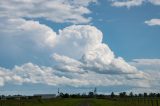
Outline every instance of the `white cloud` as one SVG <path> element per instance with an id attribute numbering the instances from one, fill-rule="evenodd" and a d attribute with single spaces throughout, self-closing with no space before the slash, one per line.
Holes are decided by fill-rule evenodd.
<path id="1" fill-rule="evenodd" d="M 150 26 L 160 26 L 160 19 L 152 19 L 144 22 L 146 23 L 146 24 Z"/>
<path id="2" fill-rule="evenodd" d="M 147 66 L 145 65 L 152 66 L 152 65 L 156 66 L 154 65 L 159 66 L 160 64 L 160 59 L 133 59 L 133 63 L 131 62 L 133 64 L 137 66 L 138 65 L 142 66 L 143 65 L 144 65 Z"/>
<path id="3" fill-rule="evenodd" d="M 1 27 L 0 34 L 0 43 L 2 46 L 5 45 L 5 47 L 3 51 L 8 51 L 14 53 L 14 52 L 18 53 L 23 51 L 24 50 L 30 49 L 29 52 L 32 48 L 33 49 L 35 50 L 40 48 L 43 49 L 50 49 L 50 52 L 53 52 L 75 58 L 80 58 L 84 53 L 86 51 L 90 49 L 101 42 L 102 40 L 102 33 L 95 27 L 87 25 L 85 26 L 78 25 L 80 26 L 73 25 L 69 27 L 67 27 L 57 33 L 55 32 L 49 27 L 45 25 L 41 24 L 37 21 L 20 19 L 10 19 L 4 18 L 0 24 L 0 29 Z"/>
<path id="4" fill-rule="evenodd" d="M 151 77 L 149 77 L 151 83 L 150 83 L 153 89 L 154 88 L 160 87 L 159 85 L 160 81 L 159 77 L 160 75 L 160 59 L 134 59 L 134 60 L 130 62 L 130 64 L 136 67 L 144 72 L 149 74 Z"/>
<path id="5" fill-rule="evenodd" d="M 1 19 L 0 28 L 0 37 L 3 44 L 4 41 L 4 44 L 9 46 L 8 43 L 11 44 L 9 48 L 15 46 L 21 49 L 21 47 L 25 41 L 28 45 L 28 43 L 33 43 L 33 45 L 32 47 L 50 47 L 54 47 L 54 46 L 56 43 L 56 38 L 57 34 L 52 29 L 45 25 L 41 24 L 37 21 L 31 21 L 33 20 L 27 21 L 23 19 L 13 19 L 3 18 Z M 14 42 L 13 43 L 13 44 L 10 43 Z M 25 45 L 24 48 L 26 48 Z M 37 45 L 39 46 L 36 46 Z"/>
<path id="6" fill-rule="evenodd" d="M 28 21 L 21 19 L 17 19 L 11 20 L 9 19 L 4 21 L 9 24 L 0 32 L 6 35 L 1 35 L 2 38 L 6 37 L 12 39 L 14 38 L 13 45 L 18 46 L 25 47 L 23 40 L 37 44 L 33 46 L 39 47 L 39 45 L 44 45 L 40 48 L 49 48 L 51 53 L 53 53 L 54 62 L 58 62 L 52 67 L 39 66 L 31 63 L 27 63 L 20 66 L 15 66 L 14 68 L 10 69 L 1 68 L 1 85 L 3 85 L 7 82 L 12 82 L 16 84 L 31 83 L 42 83 L 50 85 L 61 85 L 80 86 L 101 85 L 99 86 L 118 85 L 124 85 L 122 84 L 128 85 L 132 84 L 132 86 L 149 86 L 149 84 L 146 80 L 146 74 L 138 70 L 134 67 L 128 64 L 124 59 L 120 58 L 116 58 L 114 54 L 108 46 L 108 45 L 101 42 L 103 37 L 102 32 L 93 26 L 87 25 L 73 25 L 65 28 L 56 33 L 46 25 L 43 25 L 35 21 Z M 27 48 L 27 54 L 29 54 L 31 49 L 33 45 L 31 47 Z M 9 43 L 8 38 L 5 42 L 4 38 L 3 42 Z M 19 25 L 15 25 L 16 22 Z M 134 81 L 134 84 L 130 83 Z M 19 43 L 16 45 L 17 41 Z"/>
<path id="7" fill-rule="evenodd" d="M 155 5 L 160 5 L 160 0 L 150 0 L 148 1 Z"/>
<path id="8" fill-rule="evenodd" d="M 55 46 L 56 52 L 58 52 L 60 54 L 75 58 L 81 58 L 81 57 L 86 51 L 91 50 L 97 45 L 102 42 L 102 36 L 103 36 L 101 31 L 96 28 L 96 27 L 88 25 L 74 25 L 67 27 L 62 30 L 60 30 L 58 35 L 59 35 L 57 39 L 58 42 L 56 48 Z"/>
<path id="9" fill-rule="evenodd" d="M 82 73 L 64 72 L 50 67 L 40 66 L 31 63 L 27 63 L 20 66 L 16 66 L 13 68 L 9 70 L 10 69 L 7 69 L 0 67 L 0 79 L 1 77 L 0 83 L 2 87 L 5 83 L 21 84 L 26 83 L 35 83 L 33 84 L 39 83 L 44 84 L 57 86 L 58 85 L 67 85 L 76 87 L 83 86 L 102 86 L 119 85 L 123 85 L 139 87 L 144 87 L 149 86 L 147 81 L 146 83 L 145 81 L 147 80 L 136 79 L 130 80 L 126 80 L 125 76 L 123 75 L 115 75 L 114 77 L 111 75 L 100 74 L 90 71 L 83 73 Z"/>
<path id="10" fill-rule="evenodd" d="M 129 8 L 133 6 L 138 6 L 143 5 L 141 4 L 145 1 L 143 0 L 127 0 L 123 1 L 119 0 L 113 0 L 112 2 L 112 6 L 121 7 L 128 7 Z"/>
<path id="11" fill-rule="evenodd" d="M 150 73 L 150 74 L 154 74 L 155 76 L 160 74 L 160 59 L 134 59 L 134 61 L 133 59 L 131 63 L 130 61 L 130 64 L 138 68 L 139 69 L 144 71 L 145 72 L 146 71 Z M 159 80 L 159 78 L 156 79 Z"/>
<path id="12" fill-rule="evenodd" d="M 129 8 L 135 6 L 139 6 L 145 3 L 150 3 L 154 5 L 160 5 L 160 1 L 158 0 L 111 0 L 112 4 L 110 5 L 117 7 L 125 7 Z"/>
<path id="13" fill-rule="evenodd" d="M 12 18 L 44 18 L 52 21 L 61 23 L 65 22 L 78 23 L 88 23 L 91 19 L 89 18 L 87 18 L 83 15 L 88 14 L 92 12 L 86 7 L 88 7 L 90 3 L 94 3 L 98 1 L 94 0 L 84 0 L 86 1 L 78 0 L 40 0 L 36 1 L 30 0 L 1 0 L 0 9 L 1 7 L 0 16 L 0 17 L 4 16 Z"/>
<path id="14" fill-rule="evenodd" d="M 122 58 L 116 58 L 114 54 L 108 46 L 107 44 L 102 43 L 102 39 L 103 35 L 102 35 L 101 31 L 96 28 L 92 26 L 86 25 L 74 25 L 63 29 L 64 30 L 59 31 L 59 36 L 57 37 L 57 41 L 58 41 L 55 47 L 56 51 L 54 52 L 58 53 L 53 56 L 53 57 L 56 62 L 57 60 L 59 64 L 60 63 L 59 69 L 61 68 L 62 70 L 62 66 L 68 70 L 69 69 L 71 69 L 73 72 L 73 69 L 81 70 L 82 71 L 87 70 L 105 74 L 134 74 L 139 73 L 137 69 L 135 67 L 131 66 Z M 57 50 L 57 47 L 59 49 L 61 50 Z"/>
<path id="15" fill-rule="evenodd" d="M 66 56 L 59 55 L 55 53 L 54 55 L 53 53 L 53 58 L 58 64 L 58 66 L 55 66 L 56 69 L 61 71 L 68 72 L 66 71 L 71 72 L 81 73 L 85 71 L 81 68 L 83 65 L 81 62 L 72 58 L 70 58 Z"/>
<path id="16" fill-rule="evenodd" d="M 135 94 L 139 94 L 139 93 L 143 94 L 144 93 L 149 93 L 147 94 L 152 93 L 159 93 L 160 92 L 159 88 L 145 88 L 141 87 L 143 88 L 133 88 L 127 91 L 128 95 L 131 91 L 132 92 Z"/>
<path id="17" fill-rule="evenodd" d="M 56 22 L 86 23 L 90 21 L 90 19 L 83 16 L 85 14 L 89 14 L 90 10 L 87 8 L 89 4 L 97 0 L 90 0 L 84 1 L 80 0 L 76 1 L 70 0 L 61 0 L 49 1 L 43 0 L 39 1 L 13 0 L 10 1 L 6 0 L 2 0 L 0 6 L 1 9 L 0 14 L 0 45 L 2 53 L 9 53 L 9 55 L 14 55 L 16 58 L 20 56 L 19 51 L 24 56 L 33 55 L 31 51 L 36 51 L 36 56 L 39 56 L 43 51 L 48 50 L 49 53 L 45 54 L 46 56 L 38 57 L 44 59 L 48 58 L 52 55 L 54 60 L 49 62 L 53 62 L 52 67 L 49 67 L 38 65 L 31 63 L 26 63 L 19 66 L 15 66 L 11 69 L 7 69 L 2 67 L 0 69 L 0 85 L 2 86 L 7 83 L 21 84 L 26 83 L 42 83 L 50 85 L 59 85 L 82 86 L 96 86 L 121 85 L 141 87 L 149 87 L 150 85 L 148 77 L 148 74 L 139 70 L 135 67 L 127 63 L 124 59 L 120 57 L 116 57 L 112 51 L 107 44 L 102 43 L 103 35 L 101 31 L 94 26 L 86 25 L 72 25 L 56 32 L 52 29 L 46 25 L 41 24 L 37 21 L 31 20 L 26 20 L 22 17 L 29 18 L 44 18 Z"/>

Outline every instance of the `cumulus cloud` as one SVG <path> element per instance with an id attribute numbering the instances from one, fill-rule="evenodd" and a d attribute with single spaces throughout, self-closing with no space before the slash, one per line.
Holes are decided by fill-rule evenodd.
<path id="1" fill-rule="evenodd" d="M 10 69 L 8 69 L 0 67 L 0 74 L 1 78 L 0 83 L 2 87 L 5 83 L 23 84 L 24 83 L 34 83 L 34 84 L 38 83 L 52 85 L 56 86 L 59 85 L 65 85 L 77 87 L 82 86 L 101 86 L 118 85 L 123 85 L 139 87 L 149 86 L 148 83 L 144 82 L 147 80 L 138 79 L 128 80 L 123 76 L 119 75 L 114 76 L 104 74 L 100 74 L 90 71 L 86 73 L 75 73 L 71 72 L 67 73 L 59 70 L 57 70 L 51 67 L 41 66 L 36 65 L 32 63 L 27 63 L 20 66 L 15 66 L 14 68 Z M 138 82 L 135 84 L 136 80 Z"/>
<path id="2" fill-rule="evenodd" d="M 154 5 L 160 5 L 160 1 L 158 0 L 111 0 L 112 4 L 110 5 L 117 7 L 128 7 L 129 8 L 135 6 L 139 6 L 145 3 L 150 3 Z"/>
<path id="3" fill-rule="evenodd" d="M 55 38 L 56 34 L 52 29 L 45 25 L 41 24 L 37 21 L 35 21 L 31 20 L 27 21 L 23 19 L 9 19 L 5 17 L 0 19 L 2 20 L 2 23 L 0 23 L 0 29 L 1 27 L 0 34 L 1 32 L 1 37 L 5 36 L 10 37 L 18 37 L 16 36 L 21 37 L 21 36 L 26 37 L 31 39 L 29 40 L 34 40 L 34 42 L 38 43 L 42 46 L 43 45 L 54 46 Z M 39 41 L 36 41 L 37 40 Z"/>
<path id="4" fill-rule="evenodd" d="M 145 25 L 146 24 L 150 26 L 160 26 L 160 19 L 153 19 L 145 21 Z"/>
<path id="5" fill-rule="evenodd" d="M 43 64 L 48 62 L 49 61 L 49 57 L 50 51 L 49 49 L 54 47 L 56 43 L 56 39 L 57 35 L 55 31 L 54 31 L 49 27 L 45 25 L 41 24 L 37 21 L 20 19 L 12 19 L 4 17 L 5 18 L 0 18 L 1 21 L 0 26 L 0 50 L 1 54 L 0 56 L 1 60 L 1 64 L 6 63 L 3 61 L 13 61 L 11 62 L 10 62 L 12 67 L 16 64 L 20 63 L 19 64 L 30 61 L 38 61 Z M 47 55 L 49 56 L 44 56 Z"/>
<path id="6" fill-rule="evenodd" d="M 45 19 L 60 23 L 68 22 L 73 23 L 88 23 L 91 19 L 92 18 L 87 18 L 83 15 L 88 14 L 92 12 L 87 8 L 90 4 L 91 3 L 95 3 L 98 1 L 94 0 L 84 0 L 86 1 L 78 0 L 41 0 L 37 1 L 29 0 L 1 0 L 0 9 L 1 9 L 0 13 L 0 17 L 4 16 L 12 18 L 45 18 Z"/>
<path id="7" fill-rule="evenodd" d="M 60 52 L 58 51 L 55 52 L 58 53 L 53 55 L 53 59 L 59 63 L 60 63 L 60 66 L 58 67 L 62 68 L 61 66 L 65 67 L 67 69 L 75 69 L 83 71 L 85 70 L 88 71 L 92 71 L 105 74 L 135 74 L 140 72 L 134 67 L 128 64 L 123 58 L 119 57 L 117 58 L 108 46 L 107 44 L 102 43 L 102 40 L 103 36 L 100 30 L 99 30 L 93 26 L 87 25 L 75 25 L 67 27 L 60 31 L 60 35 L 57 37 L 57 41 L 61 41 L 60 43 L 58 42 L 55 47 L 57 51 L 57 47 L 58 48 L 61 48 Z M 73 56 L 71 55 L 77 54 L 79 55 Z"/>
<path id="8" fill-rule="evenodd" d="M 56 33 L 51 29 L 45 25 L 43 25 L 35 21 L 17 20 L 10 20 L 12 21 L 7 20 L 10 24 L 1 32 L 6 34 L 0 37 L 4 38 L 6 37 L 11 38 L 24 38 L 28 41 L 31 41 L 38 45 L 33 45 L 37 47 L 42 44 L 41 48 L 50 48 L 52 57 L 55 64 L 51 67 L 42 66 L 36 65 L 32 63 L 27 63 L 20 66 L 16 66 L 11 69 L 1 68 L 1 74 L 2 72 L 1 81 L 1 85 L 3 85 L 7 82 L 13 82 L 18 84 L 29 83 L 44 83 L 50 85 L 59 85 L 82 86 L 88 86 L 95 85 L 100 86 L 117 85 L 129 85 L 129 81 L 132 86 L 150 86 L 146 79 L 147 74 L 143 72 L 138 70 L 134 67 L 128 64 L 124 59 L 120 57 L 116 57 L 107 44 L 102 43 L 103 35 L 101 31 L 94 26 L 86 25 L 73 25 L 65 28 Z M 12 23 L 17 22 L 20 23 L 12 28 Z M 23 41 L 18 43 L 23 47 Z M 14 39 L 14 42 L 18 42 L 19 39 Z M 31 48 L 26 48 L 28 52 Z M 138 82 L 134 85 L 133 82 Z"/>
<path id="9" fill-rule="evenodd" d="M 10 70 L 4 69 L 6 68 L 1 68 L 0 72 L 3 72 L 3 76 L 1 77 L 3 80 L 3 85 L 6 82 L 10 82 L 19 84 L 26 83 L 43 83 L 51 85 L 56 85 L 58 83 L 57 80 L 59 80 L 59 83 L 59 84 L 63 82 L 63 80 L 68 79 L 64 77 L 62 77 L 54 76 L 54 72 L 55 72 L 52 68 L 43 66 L 39 67 L 40 66 L 31 63 L 27 63 L 20 66 L 16 66 L 12 69 Z"/>
<path id="10" fill-rule="evenodd" d="M 81 57 L 84 53 L 84 52 L 92 49 L 102 41 L 102 32 L 95 27 L 94 26 L 86 25 L 73 25 L 68 27 L 67 27 L 62 30 L 59 30 L 58 36 L 57 39 L 58 43 L 57 41 L 57 46 L 55 48 L 57 53 L 58 52 L 60 54 L 69 56 L 70 57 L 77 58 Z"/>
<path id="11" fill-rule="evenodd" d="M 2 86 L 7 83 L 21 84 L 26 83 L 41 83 L 51 85 L 59 85 L 82 86 L 97 86 L 120 85 L 146 87 L 150 86 L 148 74 L 127 63 L 122 57 L 116 57 L 113 52 L 108 45 L 102 42 L 103 36 L 102 32 L 94 26 L 86 25 L 72 25 L 60 30 L 56 32 L 51 28 L 34 20 L 26 20 L 26 18 L 32 19 L 33 18 L 44 18 L 51 21 L 55 22 L 86 23 L 90 21 L 90 18 L 84 17 L 84 14 L 88 14 L 91 12 L 88 8 L 90 3 L 96 2 L 96 0 L 53 0 L 55 1 L 47 0 L 36 1 L 28 0 L 12 0 L 10 1 L 6 0 L 2 0 L 0 6 L 1 9 L 0 14 L 0 48 L 2 56 L 7 54 L 16 57 L 15 61 L 20 61 L 16 58 L 23 56 L 28 58 L 27 55 L 33 55 L 33 51 L 35 52 L 34 56 L 35 55 L 43 61 L 47 58 L 53 57 L 51 58 L 54 59 L 49 61 L 51 65 L 50 67 L 33 64 L 33 58 L 30 58 L 31 63 L 20 63 L 23 65 L 16 65 L 12 68 L 8 68 L 0 67 L 0 85 Z M 38 55 L 47 50 L 46 56 Z"/>

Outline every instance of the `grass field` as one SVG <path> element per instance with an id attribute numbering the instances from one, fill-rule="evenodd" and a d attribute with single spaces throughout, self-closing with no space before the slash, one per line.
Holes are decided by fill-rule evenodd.
<path id="1" fill-rule="evenodd" d="M 136 98 L 132 99 L 131 98 L 119 99 L 92 99 L 94 98 L 90 99 L 77 99 L 67 98 L 65 99 L 57 99 L 43 100 L 39 99 L 38 101 L 38 99 L 30 100 L 1 100 L 0 102 L 0 106 L 160 106 L 160 99 L 146 99 L 142 98 L 140 99 Z"/>

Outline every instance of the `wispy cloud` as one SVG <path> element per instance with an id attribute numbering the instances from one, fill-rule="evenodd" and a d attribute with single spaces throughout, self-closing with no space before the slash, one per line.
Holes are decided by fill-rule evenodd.
<path id="1" fill-rule="evenodd" d="M 128 7 L 129 8 L 133 6 L 138 6 L 143 5 L 141 4 L 145 1 L 143 0 L 128 0 L 124 1 L 118 0 L 113 0 L 112 2 L 112 6 L 119 7 Z"/>
<path id="2" fill-rule="evenodd" d="M 149 2 L 155 5 L 160 5 L 160 0 L 148 0 Z"/>
<path id="3" fill-rule="evenodd" d="M 150 26 L 160 26 L 160 19 L 153 19 L 145 21 L 145 25 L 146 24 Z"/>
<path id="4" fill-rule="evenodd" d="M 159 77 L 160 75 L 160 59 L 135 59 L 131 62 L 130 63 L 130 64 L 136 67 L 144 72 L 148 73 L 151 77 L 150 78 L 150 84 L 152 88 L 153 89 L 157 89 L 155 88 L 160 87 L 159 85 L 160 81 Z"/>
<path id="5" fill-rule="evenodd" d="M 154 5 L 160 5 L 160 1 L 158 0 L 112 0 L 111 2 L 113 3 L 110 5 L 117 7 L 127 7 L 128 8 L 136 6 L 140 6 L 145 3 L 150 3 Z"/>

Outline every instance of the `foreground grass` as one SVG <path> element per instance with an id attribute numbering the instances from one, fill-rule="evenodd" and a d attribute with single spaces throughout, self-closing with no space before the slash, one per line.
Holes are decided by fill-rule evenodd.
<path id="1" fill-rule="evenodd" d="M 120 99 L 93 99 L 89 100 L 91 101 L 91 106 L 160 106 L 160 99 L 156 98 L 153 99 L 149 98 L 146 99 L 142 98 L 120 98 L 122 99 L 118 98 Z"/>
<path id="2" fill-rule="evenodd" d="M 6 100 L 0 101 L 0 106 L 77 106 L 74 104 L 77 104 L 82 100 L 78 99 L 53 99 L 43 100 L 39 99 L 39 100 L 37 99 L 33 99 L 35 100 Z"/>
<path id="3" fill-rule="evenodd" d="M 121 99 L 93 99 L 95 98 L 89 99 L 77 99 L 70 98 L 66 99 L 55 99 L 43 100 L 39 99 L 38 101 L 38 99 L 26 100 L 1 100 L 0 102 L 0 106 L 86 106 L 87 103 L 87 106 L 160 106 L 160 100 L 158 99 L 136 99 L 138 98 L 134 99 L 129 98 Z"/>

